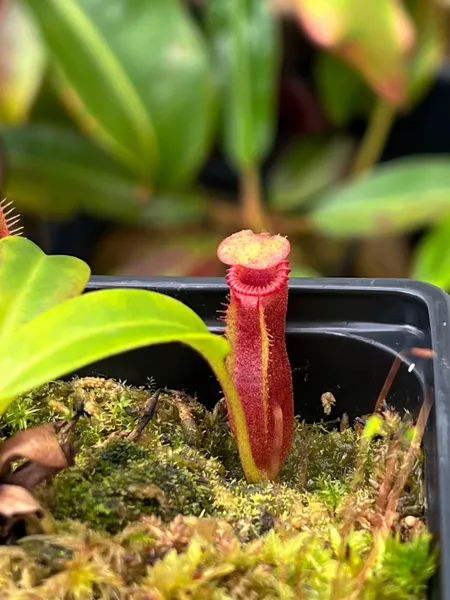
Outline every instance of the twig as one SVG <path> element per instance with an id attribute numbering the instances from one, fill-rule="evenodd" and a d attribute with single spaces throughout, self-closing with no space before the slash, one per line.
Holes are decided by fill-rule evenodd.
<path id="1" fill-rule="evenodd" d="M 163 388 L 159 388 L 154 393 L 145 407 L 143 414 L 136 427 L 129 435 L 128 438 L 131 441 L 136 441 L 141 435 L 143 431 L 148 424 L 152 418 L 155 412 L 159 398 L 160 394 L 164 391 Z"/>
<path id="2" fill-rule="evenodd" d="M 403 359 L 409 355 L 415 356 L 419 358 L 433 358 L 435 354 L 434 351 L 426 348 L 414 347 L 398 353 L 386 378 L 385 382 L 376 402 L 374 410 L 375 413 L 379 412 L 385 401 L 397 373 L 403 361 Z"/>
<path id="3" fill-rule="evenodd" d="M 89 418 L 91 417 L 91 414 L 86 410 L 84 400 L 81 400 L 76 407 L 75 410 L 72 420 L 76 422 L 77 421 L 82 417 L 85 416 Z"/>

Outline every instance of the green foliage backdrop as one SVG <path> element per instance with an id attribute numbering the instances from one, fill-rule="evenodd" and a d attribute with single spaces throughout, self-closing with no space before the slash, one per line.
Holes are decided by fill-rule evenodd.
<path id="1" fill-rule="evenodd" d="M 417 157 L 378 163 L 395 119 L 411 111 L 428 91 L 446 54 L 448 9 L 438 0 L 380 0 L 373 4 L 355 0 L 208 0 L 45 0 L 1 0 L 0 5 L 0 137 L 5 153 L 6 177 L 3 190 L 25 214 L 70 219 L 81 210 L 117 222 L 117 231 L 99 247 L 96 270 L 134 274 L 219 275 L 214 257 L 217 243 L 227 233 L 245 227 L 290 235 L 295 275 L 329 275 L 356 248 L 358 257 L 352 269 L 362 276 L 410 276 L 450 288 L 446 265 L 450 260 L 450 245 L 447 234 L 450 212 L 450 158 Z M 301 93 L 314 99 L 306 118 L 313 120 L 312 105 L 322 117 L 320 132 L 311 127 L 274 152 L 289 34 L 291 30 L 314 51 L 312 80 Z M 229 199 L 200 184 L 198 177 L 210 157 L 220 151 L 238 175 L 239 193 Z M 357 118 L 367 123 L 362 140 L 349 135 L 347 125 Z M 411 249 L 406 234 L 426 228 L 426 235 Z"/>

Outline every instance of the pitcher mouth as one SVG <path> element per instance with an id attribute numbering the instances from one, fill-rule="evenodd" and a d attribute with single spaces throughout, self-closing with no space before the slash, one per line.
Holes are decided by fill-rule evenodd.
<path id="1" fill-rule="evenodd" d="M 231 290 L 241 295 L 250 296 L 257 296 L 261 297 L 268 296 L 277 292 L 287 285 L 289 277 L 290 270 L 288 266 L 289 261 L 283 261 L 276 266 L 266 269 L 254 269 L 238 265 L 233 265 L 228 269 L 226 277 L 227 282 Z"/>

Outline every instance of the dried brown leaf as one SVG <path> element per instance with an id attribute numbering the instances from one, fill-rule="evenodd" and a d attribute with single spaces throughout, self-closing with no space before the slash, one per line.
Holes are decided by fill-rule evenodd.
<path id="1" fill-rule="evenodd" d="M 0 484 L 0 514 L 6 518 L 12 518 L 21 515 L 36 514 L 42 511 L 42 507 L 32 495 L 27 490 L 20 486 L 5 484 Z"/>
<path id="2" fill-rule="evenodd" d="M 10 438 L 0 444 L 0 477 L 5 477 L 10 471 L 13 462 L 20 459 L 24 459 L 51 470 L 59 470 L 68 467 L 71 463 L 71 457 L 70 452 L 67 452 L 67 445 L 63 448 L 56 434 L 56 425 L 52 423 L 48 423 L 37 427 L 19 432 Z"/>
<path id="3" fill-rule="evenodd" d="M 28 490 L 31 490 L 51 476 L 59 472 L 62 468 L 53 468 L 29 461 L 28 461 L 16 469 L 11 473 L 3 478 L 3 482 L 6 483 L 22 487 Z"/>

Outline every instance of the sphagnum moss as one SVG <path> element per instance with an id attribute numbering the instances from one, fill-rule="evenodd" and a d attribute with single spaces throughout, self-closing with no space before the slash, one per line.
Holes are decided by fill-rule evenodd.
<path id="1" fill-rule="evenodd" d="M 246 484 L 222 405 L 211 413 L 194 400 L 178 392 L 162 393 L 153 418 L 136 441 L 129 439 L 154 390 L 133 388 L 112 380 L 89 378 L 48 384 L 11 405 L 4 418 L 0 434 L 5 437 L 22 428 L 57 418 L 67 418 L 82 405 L 89 416 L 81 417 L 75 435 L 78 463 L 38 490 L 39 497 L 56 519 L 55 534 L 24 537 L 14 546 L 0 548 L 0 600 L 53 598 L 57 600 L 112 599 L 124 600 L 201 599 L 222 600 L 252 598 L 288 599 L 304 598 L 382 600 L 420 600 L 426 597 L 427 582 L 434 572 L 437 560 L 423 520 L 422 462 L 417 459 L 398 507 L 399 512 L 383 551 L 365 575 L 362 587 L 356 584 L 374 547 L 376 508 L 393 439 L 387 428 L 408 431 L 397 416 L 387 415 L 384 432 L 367 444 L 356 430 L 328 431 L 321 425 L 296 424 L 293 449 L 277 483 Z"/>

